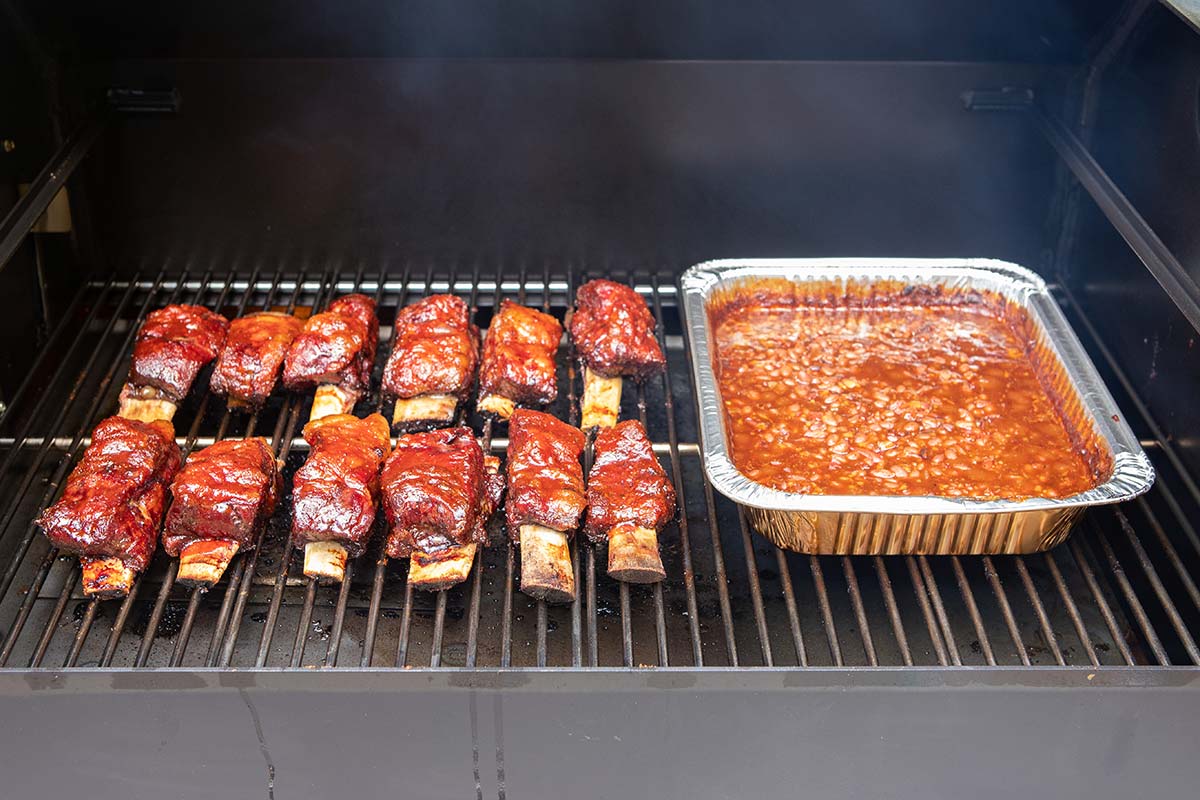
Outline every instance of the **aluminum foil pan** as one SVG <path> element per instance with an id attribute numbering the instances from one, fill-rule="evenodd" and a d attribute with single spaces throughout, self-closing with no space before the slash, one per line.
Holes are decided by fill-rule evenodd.
<path id="1" fill-rule="evenodd" d="M 1126 501 L 1147 491 L 1154 481 L 1154 469 L 1042 279 L 1022 266 L 988 259 L 762 259 L 710 261 L 693 266 L 681 278 L 684 311 L 698 393 L 701 444 L 706 474 L 715 489 L 744 507 L 755 529 L 782 548 L 812 554 L 1012 554 L 1050 549 L 1065 540 L 1084 507 Z M 1102 459 L 1109 476 L 1094 488 L 1068 498 L 986 501 L 928 496 L 805 495 L 777 490 L 752 481 L 737 471 L 728 454 L 723 405 L 711 361 L 711 333 L 707 309 L 712 296 L 760 278 L 782 278 L 793 281 L 902 281 L 909 284 L 992 291 L 1023 308 L 1033 322 L 1033 360 L 1062 404 L 1067 423 L 1086 433 L 1097 457 Z"/>

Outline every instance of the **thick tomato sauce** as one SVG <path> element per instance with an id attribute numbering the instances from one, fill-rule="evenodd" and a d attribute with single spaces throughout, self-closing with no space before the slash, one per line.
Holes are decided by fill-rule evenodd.
<path id="1" fill-rule="evenodd" d="M 983 499 L 1062 498 L 1094 487 L 1098 480 L 1077 437 L 1072 435 L 1036 372 L 1014 314 L 1025 314 L 984 293 L 917 292 L 897 286 L 890 294 L 877 286 L 857 293 L 839 287 L 822 296 L 809 289 L 776 296 L 761 289 L 709 306 L 715 336 L 714 365 L 725 410 L 731 455 L 738 469 L 755 482 L 790 492 L 817 494 L 928 496 Z"/>

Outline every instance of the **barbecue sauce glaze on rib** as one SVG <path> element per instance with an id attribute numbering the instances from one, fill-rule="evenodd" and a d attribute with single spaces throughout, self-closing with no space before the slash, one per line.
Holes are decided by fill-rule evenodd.
<path id="1" fill-rule="evenodd" d="M 553 316 L 505 300 L 490 325 L 485 339 L 480 377 L 481 394 L 501 396 L 520 404 L 543 405 L 552 402 L 557 396 L 555 357 L 563 332 L 560 324 Z"/>
<path id="2" fill-rule="evenodd" d="M 130 372 L 130 383 L 136 386 L 147 386 L 157 388 L 166 399 L 177 402 L 187 395 L 200 369 L 215 358 L 221 350 L 229 325 L 225 318 L 201 306 L 189 305 L 170 305 L 150 313 L 146 318 L 136 339 Z"/>
<path id="3" fill-rule="evenodd" d="M 582 431 L 545 413 L 519 408 L 510 418 L 507 472 L 508 478 L 508 497 L 505 507 L 509 536 L 519 542 L 519 527 L 523 524 L 536 524 L 567 533 L 576 527 L 586 504 L 582 468 L 579 460 L 585 446 L 585 437 Z"/>
<path id="4" fill-rule="evenodd" d="M 628 286 L 608 280 L 599 279 L 586 282 L 576 293 L 576 305 L 570 323 L 570 330 L 578 356 L 583 363 L 598 374 L 608 377 L 628 375 L 643 379 L 664 370 L 666 361 L 655 335 L 655 321 L 642 297 Z"/>
<path id="5" fill-rule="evenodd" d="M 154 551 L 165 505 L 167 487 L 180 465 L 180 451 L 175 442 L 172 424 L 163 420 L 147 423 L 111 416 L 98 424 L 92 433 L 92 440 L 79 463 L 70 474 L 61 498 L 42 513 L 38 521 L 49 540 L 64 551 L 87 556 L 119 558 L 126 566 L 139 573 L 145 569 Z"/>
<path id="6" fill-rule="evenodd" d="M 416 550 L 429 555 L 473 542 L 481 544 L 486 540 L 485 524 L 499 502 L 503 485 L 501 477 L 486 473 L 483 453 L 470 428 L 461 427 L 400 436 L 383 469 L 381 483 L 390 530 L 387 541 L 387 555 L 392 558 L 406 558 Z"/>
<path id="7" fill-rule="evenodd" d="M 261 312 L 233 320 L 210 382 L 212 391 L 253 408 L 261 406 L 273 391 L 289 346 L 304 326 L 303 321 L 291 315 L 273 312 Z"/>
<path id="8" fill-rule="evenodd" d="M 194 542 L 218 540 L 236 542 L 243 550 L 253 547 L 257 533 L 273 513 L 280 492 L 281 480 L 274 454 L 264 438 L 222 440 L 191 454 L 171 485 L 172 504 L 168 512 L 162 538 L 164 549 L 171 557 L 178 556 L 183 549 Z"/>
<path id="9" fill-rule="evenodd" d="M 295 474 L 293 481 L 293 535 L 297 547 L 302 549 L 309 542 L 332 541 L 343 545 L 351 558 L 361 555 L 367 543 L 376 512 L 380 469 L 390 450 L 390 431 L 386 420 L 377 413 L 362 419 L 349 415 L 333 415 L 309 422 L 303 430 L 304 439 L 310 444 L 310 455 Z"/>
<path id="10" fill-rule="evenodd" d="M 433 295 L 400 310 L 396 316 L 393 348 L 384 370 L 382 385 L 385 393 L 406 399 L 428 394 L 446 394 L 464 398 L 471 389 L 479 359 L 479 330 L 470 323 L 468 306 L 462 299 L 451 295 Z"/>
<path id="11" fill-rule="evenodd" d="M 603 428 L 598 431 L 594 444 L 594 461 L 588 476 L 586 534 L 592 541 L 602 541 L 610 531 L 623 524 L 659 531 L 675 513 L 676 496 L 672 486 L 653 451 L 652 445 L 641 423 L 636 420 L 626 420 L 611 428 Z"/>
<path id="12" fill-rule="evenodd" d="M 909 287 L 891 282 L 843 287 L 763 281 L 709 306 L 715 341 L 714 366 L 723 402 L 733 463 L 749 479 L 780 490 L 808 494 L 928 496 L 981 499 L 1063 498 L 1094 487 L 1099 479 L 1078 436 L 1069 431 L 1054 399 L 1039 379 L 1031 356 L 1033 324 L 1024 311 L 997 295 L 982 292 Z"/>
<path id="13" fill-rule="evenodd" d="M 288 349 L 283 372 L 283 384 L 290 391 L 301 391 L 323 383 L 335 385 L 351 393 L 361 393 L 368 389 L 378 336 L 378 325 L 374 300 L 361 294 L 352 294 L 338 298 L 323 312 L 309 318 Z"/>

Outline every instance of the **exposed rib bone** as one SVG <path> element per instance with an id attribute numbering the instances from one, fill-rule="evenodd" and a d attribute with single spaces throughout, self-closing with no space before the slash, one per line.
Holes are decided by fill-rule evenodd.
<path id="1" fill-rule="evenodd" d="M 568 603 L 574 601 L 576 594 L 573 565 L 571 561 L 568 539 L 565 533 L 535 524 L 520 525 L 521 575 L 521 591 L 533 597 L 552 603 Z"/>
<path id="2" fill-rule="evenodd" d="M 652 529 L 629 525 L 620 525 L 608 533 L 608 575 L 623 582 L 645 584 L 661 582 L 665 577 L 665 572 L 659 551 L 656 532 Z"/>
<path id="3" fill-rule="evenodd" d="M 584 389 L 581 404 L 582 429 L 587 430 L 594 427 L 612 427 L 616 425 L 619 414 L 623 380 L 621 376 L 611 377 L 603 377 L 586 366 L 582 368 Z"/>

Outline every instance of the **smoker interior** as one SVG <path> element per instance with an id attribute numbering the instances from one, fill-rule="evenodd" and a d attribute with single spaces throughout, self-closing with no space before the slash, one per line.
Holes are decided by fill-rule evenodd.
<path id="1" fill-rule="evenodd" d="M 0 453 L 0 744 L 5 796 L 267 797 L 759 797 L 803 789 L 819 796 L 1192 796 L 1200 776 L 1195 754 L 1200 623 L 1200 347 L 1200 36 L 1193 2 L 1142 0 L 743 2 L 322 0 L 97 3 L 0 1 Z M 384 360 L 396 308 L 434 290 L 462 295 L 484 326 L 500 298 L 521 299 L 563 318 L 581 281 L 600 275 L 631 282 L 648 301 L 670 360 L 668 375 L 625 390 L 623 416 L 643 416 L 683 511 L 662 535 L 667 581 L 657 588 L 619 586 L 605 575 L 605 552 L 575 545 L 580 602 L 545 608 L 516 591 L 520 565 L 497 530 L 467 583 L 440 595 L 408 591 L 405 565 L 365 554 L 342 587 L 308 585 L 286 548 L 287 508 L 282 503 L 256 556 L 239 555 L 223 581 L 205 595 L 174 585 L 174 565 L 160 553 L 129 599 L 92 603 L 81 597 L 75 560 L 55 557 L 33 523 L 81 454 L 93 423 L 113 412 L 139 319 L 173 299 L 201 303 L 230 316 L 268 306 L 305 313 L 354 288 L 380 299 Z M 1133 503 L 1089 510 L 1064 546 L 1026 557 L 811 558 L 773 550 L 703 478 L 676 281 L 689 265 L 719 257 L 995 257 L 1042 274 L 1158 471 L 1154 489 Z M 254 430 L 285 455 L 289 479 L 306 454 L 299 432 L 312 400 L 278 392 L 257 416 L 231 415 L 200 383 L 176 416 L 177 437 L 189 450 Z M 574 419 L 581 386 L 564 343 L 556 415 Z"/>
<path id="2" fill-rule="evenodd" d="M 23 113 L 1 158 L 12 199 L 44 169 L 69 174 L 69 230 L 39 228 L 21 240 L 0 277 L 6 296 L 0 430 L 0 667 L 376 667 L 1153 666 L 1200 664 L 1200 538 L 1194 338 L 1198 292 L 1184 265 L 1197 262 L 1196 194 L 1200 45 L 1186 18 L 1157 3 L 1022 3 L 999 14 L 932 0 L 905 24 L 881 4 L 802 10 L 768 2 L 735 12 L 710 4 L 675 17 L 670 6 L 632 10 L 628 31 L 578 3 L 553 16 L 516 3 L 499 18 L 481 4 L 479 27 L 419 4 L 367 4 L 334 19 L 310 3 L 225 28 L 226 3 L 199 13 L 66 6 L 70 14 L 8 4 L 6 94 Z M 89 428 L 114 409 L 135 329 L 147 311 L 180 299 L 233 315 L 266 307 L 306 311 L 355 288 L 380 300 L 384 362 L 394 309 L 434 290 L 468 298 L 482 327 L 502 296 L 542 306 L 562 320 L 576 285 L 595 275 L 633 282 L 656 314 L 671 366 L 667 378 L 626 390 L 624 414 L 643 416 L 684 509 L 663 535 L 667 582 L 655 588 L 621 586 L 604 575 L 604 553 L 575 546 L 581 598 L 573 607 L 545 607 L 514 590 L 519 568 L 498 529 L 470 581 L 438 596 L 408 589 L 403 564 L 359 558 L 342 588 L 307 584 L 287 547 L 287 503 L 281 504 L 258 555 L 239 554 L 225 581 L 208 593 L 185 591 L 161 552 L 127 601 L 86 602 L 74 560 L 56 557 L 33 523 L 87 443 Z M 1153 492 L 1132 503 L 1089 511 L 1069 542 L 1044 556 L 820 558 L 776 551 L 704 480 L 697 445 L 695 396 L 676 297 L 676 277 L 693 262 L 725 256 L 987 256 L 1021 263 L 1044 274 L 1159 472 Z M 249 420 L 196 391 L 175 421 L 185 450 L 252 432 L 269 436 L 292 474 L 303 458 L 307 399 L 280 394 Z M 572 420 L 580 387 L 563 346 L 557 415 Z"/>
<path id="3" fill-rule="evenodd" d="M 369 3 L 356 21 L 289 16 L 251 36 L 224 32 L 210 17 L 60 15 L 11 6 L 9 93 L 26 113 L 4 158 L 8 182 L 32 183 L 51 156 L 71 169 L 69 232 L 40 230 L 23 238 L 1 276 L 8 296 L 0 386 L 7 408 L 0 422 L 0 666 L 9 668 L 136 667 L 356 667 L 1151 666 L 1200 664 L 1200 551 L 1196 440 L 1191 279 L 1180 265 L 1200 247 L 1187 175 L 1200 173 L 1196 125 L 1199 48 L 1187 21 L 1158 4 L 1027 5 L 1003 20 L 929 3 L 953 38 L 890 24 L 888 14 L 857 22 L 863 36 L 821 42 L 819 32 L 847 24 L 843 10 L 825 9 L 792 37 L 775 30 L 772 6 L 747 10 L 738 23 L 760 39 L 757 52 L 712 7 L 672 34 L 661 10 L 636 12 L 655 35 L 642 39 L 517 7 L 496 36 L 469 37 L 445 19 L 403 5 L 386 24 Z M 239 554 L 225 581 L 205 594 L 174 585 L 174 565 L 160 553 L 127 601 L 90 602 L 81 597 L 75 560 L 56 557 L 33 523 L 86 445 L 89 429 L 114 409 L 137 325 L 146 312 L 173 301 L 199 302 L 230 316 L 266 307 L 306 311 L 355 288 L 378 297 L 383 325 L 379 374 L 395 309 L 434 290 L 468 298 L 482 327 L 502 296 L 541 306 L 562 319 L 580 282 L 600 275 L 634 283 L 655 312 L 671 366 L 666 377 L 626 391 L 624 415 L 643 416 L 684 510 L 663 535 L 667 581 L 656 588 L 621 586 L 604 575 L 604 552 L 575 546 L 581 598 L 571 607 L 545 607 L 514 590 L 520 567 L 498 529 L 469 582 L 437 596 L 408 589 L 405 564 L 359 558 L 342 588 L 307 583 L 287 546 L 287 503 L 281 504 L 257 555 Z M 697 443 L 695 395 L 676 296 L 676 277 L 693 262 L 722 256 L 988 256 L 1022 263 L 1044 274 L 1160 474 L 1152 493 L 1130 504 L 1090 510 L 1066 545 L 1029 557 L 806 557 L 773 549 L 703 478 Z M 198 390 L 182 407 L 175 426 L 185 450 L 252 432 L 269 436 L 291 474 L 303 459 L 307 399 L 279 394 L 250 419 Z M 576 419 L 579 382 L 563 345 L 557 415 Z M 370 22 L 427 31 L 427 38 L 385 40 L 370 33 Z M 151 91 L 137 103 L 90 104 L 113 88 Z M 1146 245 L 1122 200 L 1160 241 Z"/>

